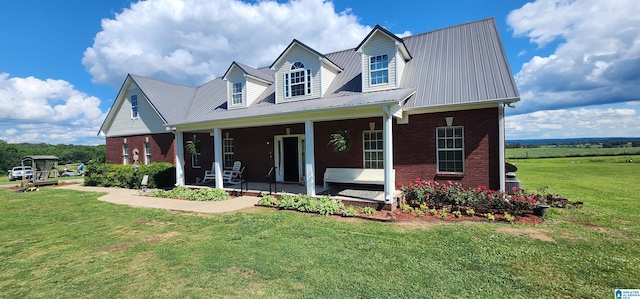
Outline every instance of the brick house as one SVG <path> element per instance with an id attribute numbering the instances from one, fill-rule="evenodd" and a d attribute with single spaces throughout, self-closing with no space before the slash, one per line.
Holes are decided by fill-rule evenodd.
<path id="1" fill-rule="evenodd" d="M 416 178 L 457 181 L 467 187 L 484 186 L 504 190 L 504 107 L 518 101 L 519 94 L 506 58 L 494 19 L 490 18 L 434 31 L 401 38 L 377 25 L 355 48 L 323 54 L 294 39 L 269 67 L 255 68 L 233 61 L 224 75 L 198 87 L 188 87 L 134 75 L 128 75 L 101 129 L 106 138 L 108 162 L 129 164 L 136 157 L 139 163 L 166 161 L 176 164 L 177 185 L 192 184 L 209 169 L 219 174 L 238 160 L 248 168 L 248 181 L 266 181 L 265 175 L 274 166 L 277 181 L 304 183 L 309 195 L 316 195 L 316 185 L 322 185 L 327 168 L 381 169 L 386 203 L 392 203 L 396 185 Z M 331 134 L 347 131 L 350 149 L 338 153 L 329 143 Z M 186 142 L 192 139 L 201 141 L 200 153 L 192 154 L 185 152 Z M 217 175 L 216 186 L 222 186 L 221 176 Z"/>

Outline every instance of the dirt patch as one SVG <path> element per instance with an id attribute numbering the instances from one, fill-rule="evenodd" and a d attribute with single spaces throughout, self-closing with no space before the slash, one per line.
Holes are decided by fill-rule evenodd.
<path id="1" fill-rule="evenodd" d="M 518 227 L 520 228 L 510 227 L 502 227 L 498 229 L 498 232 L 506 233 L 512 235 L 522 237 L 527 237 L 547 242 L 554 242 L 556 241 L 545 233 L 548 233 L 544 230 L 535 228 L 526 228 Z"/>
<path id="2" fill-rule="evenodd" d="M 248 278 L 258 273 L 257 272 L 257 271 L 253 269 L 245 269 L 233 266 L 228 269 L 231 272 L 235 272 L 243 274 L 244 278 Z"/>
<path id="3" fill-rule="evenodd" d="M 158 242 L 165 241 L 170 238 L 182 234 L 178 232 L 169 232 L 164 234 L 163 234 L 150 237 L 151 238 L 146 239 L 146 242 L 154 243 Z"/>

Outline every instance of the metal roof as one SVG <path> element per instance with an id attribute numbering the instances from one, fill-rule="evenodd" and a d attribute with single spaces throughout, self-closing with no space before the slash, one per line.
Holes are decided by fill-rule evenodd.
<path id="1" fill-rule="evenodd" d="M 137 76 L 131 76 L 169 125 L 179 125 L 234 118 L 245 118 L 273 114 L 292 113 L 318 109 L 329 109 L 337 107 L 352 107 L 392 101 L 410 96 L 402 108 L 410 109 L 439 106 L 452 106 L 502 100 L 506 103 L 518 101 L 519 95 L 493 18 L 473 22 L 403 38 L 406 48 L 412 55 L 412 59 L 406 63 L 399 88 L 385 91 L 362 93 L 362 58 L 353 48 L 324 55 L 318 54 L 342 68 L 329 87 L 323 98 L 275 104 L 275 84 L 271 84 L 249 108 L 227 110 L 227 82 L 217 78 L 197 88 L 192 88 Z M 273 83 L 274 73 L 268 66 L 256 69 L 237 63 L 246 72 L 259 78 L 269 77 Z M 303 44 L 295 40 L 287 48 L 296 43 Z"/>
<path id="2" fill-rule="evenodd" d="M 225 78 L 230 70 L 235 65 L 242 71 L 250 76 L 263 80 L 267 82 L 272 83 L 274 82 L 274 76 L 273 72 L 268 70 L 269 69 L 256 69 L 241 63 L 237 62 L 234 61 L 222 77 L 223 78 Z"/>
<path id="3" fill-rule="evenodd" d="M 187 115 L 191 103 L 196 93 L 196 88 L 176 84 L 134 75 L 129 75 L 144 94 L 151 104 L 165 121 L 165 123 L 173 123 L 181 120 Z"/>

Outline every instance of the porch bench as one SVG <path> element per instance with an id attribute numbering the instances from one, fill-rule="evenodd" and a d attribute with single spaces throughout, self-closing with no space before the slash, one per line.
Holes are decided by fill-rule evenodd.
<path id="1" fill-rule="evenodd" d="M 324 183 L 324 188 L 328 188 L 328 183 L 342 183 L 361 184 L 380 185 L 384 185 L 384 169 L 372 169 L 350 168 L 326 168 L 323 179 Z M 392 177 L 395 177 L 395 170 L 392 170 Z"/>

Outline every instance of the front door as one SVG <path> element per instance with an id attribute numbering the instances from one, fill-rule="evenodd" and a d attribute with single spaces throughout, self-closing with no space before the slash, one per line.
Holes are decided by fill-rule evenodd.
<path id="1" fill-rule="evenodd" d="M 305 156 L 305 149 L 304 144 L 305 140 L 304 135 L 300 134 L 294 135 L 280 135 L 274 136 L 274 150 L 275 154 L 274 158 L 275 166 L 277 167 L 276 180 L 282 182 L 300 182 L 301 176 L 305 170 L 305 166 L 304 162 Z"/>
<path id="2" fill-rule="evenodd" d="M 299 167 L 298 144 L 298 137 L 283 137 L 283 167 L 284 181 L 293 182 L 299 182 Z"/>

